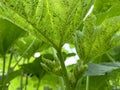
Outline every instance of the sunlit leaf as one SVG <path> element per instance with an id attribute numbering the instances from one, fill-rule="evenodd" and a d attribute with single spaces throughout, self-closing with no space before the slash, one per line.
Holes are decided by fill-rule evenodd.
<path id="1" fill-rule="evenodd" d="M 120 14 L 119 9 L 120 11 L 120 1 L 118 0 L 95 0 L 94 9 L 93 8 L 93 13 L 96 14 L 97 18 L 97 22 L 96 23 L 97 25 L 101 24 L 104 19 L 116 16 L 119 16 Z"/>
<path id="2" fill-rule="evenodd" d="M 27 35 L 19 39 L 14 46 L 15 46 L 15 49 L 18 54 L 26 58 L 30 58 L 32 55 L 33 57 L 36 52 L 40 52 L 48 48 L 49 46 L 45 43 L 44 42 L 37 39 L 35 37 L 31 35 L 27 34 Z M 23 52 L 25 52 L 24 56 L 23 53 Z"/>
<path id="3" fill-rule="evenodd" d="M 22 70 L 20 70 L 22 69 L 18 70 L 8 73 L 10 74 L 5 75 L 3 85 L 9 84 L 9 82 L 21 74 Z M 0 77 L 0 84 L 2 84 L 2 77 Z"/>
<path id="4" fill-rule="evenodd" d="M 94 15 L 90 15 L 85 21 L 84 25 L 83 30 L 82 32 L 78 31 L 76 34 L 75 43 L 76 41 L 76 47 L 79 57 L 80 55 L 81 60 L 85 61 L 83 62 L 89 62 L 87 61 L 92 60 L 97 57 L 103 54 L 112 48 L 113 48 L 118 45 L 119 45 L 120 38 L 114 38 L 116 37 L 116 33 L 119 31 L 120 25 L 120 18 L 119 16 L 117 17 L 110 18 L 103 21 L 101 25 L 97 26 L 95 25 L 96 19 Z"/>
<path id="5" fill-rule="evenodd" d="M 85 0 L 87 1 L 76 0 L 72 1 L 72 0 L 67 1 L 63 0 L 24 0 L 8 0 L 10 1 L 5 0 L 1 0 L 0 3 L 0 13 L 2 17 L 7 19 L 14 23 L 23 28 L 27 31 L 32 33 L 33 34 L 37 37 L 45 41 L 50 44 L 51 44 L 56 48 L 61 47 L 64 43 L 73 41 L 72 40 L 72 38 L 71 38 L 74 32 L 78 29 L 82 22 L 89 8 L 94 2 L 94 0 Z"/>
<path id="6" fill-rule="evenodd" d="M 10 22 L 4 19 L 1 19 L 0 17 L 0 54 L 3 55 L 7 52 L 10 48 L 21 35 L 25 33 L 23 30 L 24 29 L 22 29 Z"/>

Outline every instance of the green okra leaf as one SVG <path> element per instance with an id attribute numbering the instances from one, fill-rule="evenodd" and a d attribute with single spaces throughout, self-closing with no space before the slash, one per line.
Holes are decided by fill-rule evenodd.
<path id="1" fill-rule="evenodd" d="M 75 43 L 76 41 L 76 47 L 78 54 L 83 62 L 85 63 L 96 58 L 97 57 L 103 54 L 109 50 L 120 44 L 118 41 L 120 40 L 118 32 L 120 29 L 120 18 L 119 16 L 110 18 L 103 21 L 101 25 L 97 26 L 95 25 L 96 19 L 97 18 L 93 15 L 89 15 L 85 21 L 84 24 L 83 30 L 82 32 L 78 31 L 76 34 Z M 116 36 L 117 34 L 117 38 Z"/>
<path id="2" fill-rule="evenodd" d="M 58 0 L 8 0 L 0 0 L 0 17 L 2 17 L 10 21 L 27 31 L 31 33 L 40 39 L 48 43 L 56 48 L 62 47 L 63 44 L 68 43 L 72 43 L 72 38 L 71 38 L 74 33 L 79 27 L 83 21 L 83 19 L 88 11 L 90 6 L 94 3 L 94 0 L 88 0 L 84 1 L 80 0 Z"/>

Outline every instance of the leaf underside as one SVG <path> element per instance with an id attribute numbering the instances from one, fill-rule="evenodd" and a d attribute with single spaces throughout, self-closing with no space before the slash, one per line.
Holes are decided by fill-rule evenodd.
<path id="1" fill-rule="evenodd" d="M 72 38 L 71 38 L 73 34 L 79 27 L 89 8 L 93 3 L 94 0 L 88 0 L 84 1 L 78 0 L 71 1 L 73 0 L 0 0 L 0 16 L 7 19 L 21 27 L 27 31 L 33 34 L 40 39 L 41 39 L 54 46 L 55 48 L 60 47 L 65 43 L 68 42 L 72 42 Z"/>

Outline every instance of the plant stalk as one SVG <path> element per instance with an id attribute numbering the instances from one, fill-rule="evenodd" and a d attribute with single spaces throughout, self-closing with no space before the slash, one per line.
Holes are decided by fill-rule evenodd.
<path id="1" fill-rule="evenodd" d="M 8 67 L 8 69 L 7 73 L 11 72 L 10 71 L 11 62 L 12 62 L 13 53 L 11 53 L 10 56 Z"/>
<path id="2" fill-rule="evenodd" d="M 65 90 L 63 78 L 60 77 L 59 80 L 60 80 L 61 88 L 60 90 Z"/>
<path id="3" fill-rule="evenodd" d="M 28 82 L 28 75 L 26 75 L 25 86 L 25 90 L 27 90 Z M 29 57 L 27 60 L 27 65 L 29 62 Z"/>
<path id="4" fill-rule="evenodd" d="M 22 70 L 20 80 L 20 90 L 23 90 L 24 84 L 23 86 L 24 78 L 23 80 L 24 76 L 24 72 Z M 25 64 L 25 59 L 26 61 L 25 57 L 22 64 Z"/>
<path id="5" fill-rule="evenodd" d="M 87 76 L 86 79 L 86 90 L 89 90 L 89 76 Z"/>
<path id="6" fill-rule="evenodd" d="M 27 53 L 30 48 L 31 50 L 31 48 L 35 42 L 36 40 L 35 38 L 30 44 L 28 47 L 23 53 L 20 58 L 13 67 L 13 69 L 17 66 L 22 59 L 25 54 Z"/>
<path id="7" fill-rule="evenodd" d="M 62 72 L 63 77 L 65 84 L 65 90 L 71 90 L 71 86 L 70 85 L 68 76 L 66 68 L 64 63 L 64 59 L 62 54 L 61 49 L 57 50 L 58 53 L 58 57 L 60 61 Z"/>
<path id="8" fill-rule="evenodd" d="M 27 90 L 28 80 L 28 74 L 26 77 L 25 86 L 25 90 Z"/>
<path id="9" fill-rule="evenodd" d="M 23 90 L 23 72 L 21 73 L 20 82 L 20 90 Z"/>
<path id="10" fill-rule="evenodd" d="M 41 79 L 39 77 L 38 82 L 36 89 L 37 90 L 39 90 L 40 83 Z"/>
<path id="11" fill-rule="evenodd" d="M 5 68 L 6 64 L 5 66 L 6 62 L 6 58 L 4 54 L 3 59 L 3 65 L 2 78 L 2 90 L 6 89 L 5 88 L 4 84 L 5 72 Z"/>
<path id="12" fill-rule="evenodd" d="M 111 55 L 108 54 L 110 53 L 106 53 L 106 54 L 108 57 L 110 61 L 115 62 L 114 57 L 113 59 Z"/>

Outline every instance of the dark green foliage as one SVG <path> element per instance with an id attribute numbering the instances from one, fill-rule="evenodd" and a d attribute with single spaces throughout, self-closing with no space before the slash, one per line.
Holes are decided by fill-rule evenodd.
<path id="1" fill-rule="evenodd" d="M 6 53 L 7 53 L 7 52 L 19 37 L 21 37 L 25 32 L 26 31 L 22 31 L 24 30 L 18 27 L 12 23 L 4 19 L 1 19 L 0 17 L 0 54 L 3 55 Z"/>
<path id="2" fill-rule="evenodd" d="M 42 60 L 41 57 L 36 59 L 31 63 L 21 65 L 21 69 L 22 68 L 24 74 L 29 76 L 30 75 L 34 75 L 40 79 L 45 75 L 45 71 L 42 67 L 40 63 L 41 63 Z"/>

